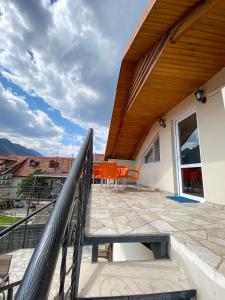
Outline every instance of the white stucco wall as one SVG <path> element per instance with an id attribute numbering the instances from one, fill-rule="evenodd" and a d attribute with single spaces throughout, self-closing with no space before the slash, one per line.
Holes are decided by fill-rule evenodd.
<path id="1" fill-rule="evenodd" d="M 144 155 L 158 133 L 160 140 L 160 162 L 151 164 L 142 164 L 140 183 L 149 186 L 171 192 L 177 192 L 176 159 L 174 144 L 174 121 L 192 109 L 196 109 L 198 122 L 200 143 L 204 189 L 206 202 L 208 201 L 220 204 L 225 204 L 225 186 L 224 182 L 225 178 L 225 96 L 225 91 L 221 89 L 225 86 L 225 68 L 203 86 L 205 92 L 207 97 L 207 103 L 203 104 L 198 102 L 192 94 L 166 114 L 166 128 L 159 127 L 158 121 L 153 125 L 137 156 L 135 163 L 136 168 L 143 160 Z"/>
<path id="2" fill-rule="evenodd" d="M 129 160 L 113 159 L 109 159 L 110 162 L 115 162 L 119 165 L 123 166 L 127 166 L 129 169 L 133 169 L 135 166 L 135 161 Z"/>
<path id="3" fill-rule="evenodd" d="M 216 270 L 212 268 L 207 264 L 198 256 L 191 251 L 183 244 L 179 242 L 172 235 L 171 239 L 170 252 L 170 258 L 178 263 L 185 272 L 189 279 L 191 286 L 197 289 L 197 300 L 220 300 L 225 299 L 225 277 Z"/>
<path id="4" fill-rule="evenodd" d="M 114 243 L 113 246 L 113 261 L 127 261 L 150 260 L 154 259 L 152 252 L 146 247 L 140 243 Z"/>

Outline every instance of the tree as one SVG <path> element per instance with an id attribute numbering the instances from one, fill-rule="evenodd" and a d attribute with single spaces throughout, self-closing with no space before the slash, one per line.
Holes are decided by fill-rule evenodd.
<path id="1" fill-rule="evenodd" d="M 17 195 L 18 196 L 22 198 L 28 198 L 33 197 L 37 199 L 39 199 L 42 195 L 46 194 L 46 190 L 45 188 L 48 184 L 45 178 L 41 177 L 36 177 L 33 175 L 44 174 L 46 173 L 42 170 L 40 169 L 36 169 L 38 170 L 33 171 L 30 175 L 26 177 L 21 180 L 21 183 L 18 184 Z"/>

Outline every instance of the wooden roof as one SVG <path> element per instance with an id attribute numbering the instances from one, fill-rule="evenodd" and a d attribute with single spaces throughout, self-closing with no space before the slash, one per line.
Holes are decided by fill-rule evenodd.
<path id="1" fill-rule="evenodd" d="M 106 150 L 105 158 L 135 159 L 142 144 L 153 123 L 163 116 L 172 108 L 213 76 L 225 66 L 225 0 L 207 0 L 203 1 L 195 0 L 152 0 L 146 13 L 125 54 L 122 60 L 114 105 Z"/>

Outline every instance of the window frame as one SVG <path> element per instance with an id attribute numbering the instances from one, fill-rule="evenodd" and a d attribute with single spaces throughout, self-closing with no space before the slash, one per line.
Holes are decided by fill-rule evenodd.
<path id="1" fill-rule="evenodd" d="M 160 163 L 161 156 L 160 155 L 160 138 L 158 133 L 157 136 L 153 139 L 151 145 L 150 143 L 150 147 L 145 151 L 143 158 L 143 161 L 145 165 L 151 164 L 155 164 Z M 159 160 L 156 161 L 155 158 L 155 146 L 158 139 L 159 145 Z M 153 161 L 151 162 L 147 162 L 146 159 L 148 155 L 149 155 L 152 150 L 153 156 Z"/>

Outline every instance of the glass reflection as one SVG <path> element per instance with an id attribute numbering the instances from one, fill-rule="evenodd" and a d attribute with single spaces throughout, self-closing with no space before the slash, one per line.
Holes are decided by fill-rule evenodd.
<path id="1" fill-rule="evenodd" d="M 181 165 L 192 164 L 197 163 L 201 163 L 199 145 L 199 139 L 197 127 L 197 122 L 196 115 L 194 112 L 194 114 L 188 117 L 182 121 L 178 123 L 179 137 L 180 145 Z"/>
<path id="2" fill-rule="evenodd" d="M 182 173 L 182 185 L 183 193 L 193 195 L 199 197 L 204 197 L 203 184 L 202 177 L 202 173 L 201 168 L 183 168 L 181 169 Z"/>

